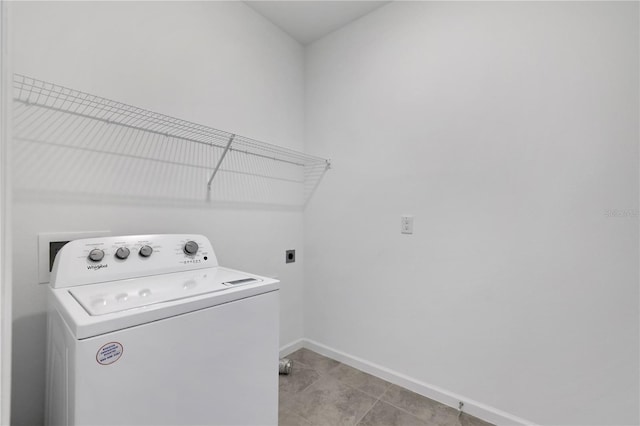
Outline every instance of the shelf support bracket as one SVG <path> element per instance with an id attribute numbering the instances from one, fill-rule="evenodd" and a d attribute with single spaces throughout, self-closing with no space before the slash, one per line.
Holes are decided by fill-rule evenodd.
<path id="1" fill-rule="evenodd" d="M 218 161 L 216 166 L 208 182 L 207 187 L 208 192 L 212 191 L 211 190 L 211 185 L 213 180 L 219 169 L 221 164 L 230 148 L 232 143 L 236 136 L 235 134 L 232 134 L 228 141 L 226 146 Z"/>

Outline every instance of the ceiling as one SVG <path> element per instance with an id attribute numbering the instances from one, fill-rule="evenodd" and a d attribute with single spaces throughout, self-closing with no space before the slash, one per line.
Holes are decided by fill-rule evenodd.
<path id="1" fill-rule="evenodd" d="M 287 33 L 302 44 L 305 45 L 313 42 L 357 19 L 390 2 L 388 1 L 245 1 L 246 4 Z"/>

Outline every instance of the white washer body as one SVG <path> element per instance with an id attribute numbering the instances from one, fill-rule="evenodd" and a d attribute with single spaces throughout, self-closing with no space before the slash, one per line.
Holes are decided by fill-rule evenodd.
<path id="1" fill-rule="evenodd" d="M 49 302 L 46 419 L 47 425 L 277 425 L 278 407 L 278 281 L 218 266 L 213 250 L 205 237 L 193 235 L 154 235 L 149 236 L 109 237 L 69 242 L 58 254 L 54 268 Z M 186 254 L 182 248 L 187 241 L 197 241 L 198 253 Z M 131 253 L 125 260 L 113 256 L 119 247 L 126 247 Z M 88 254 L 97 248 L 105 255 L 99 262 L 88 259 Z M 152 247 L 153 253 L 147 258 L 137 254 L 142 246 Z"/>

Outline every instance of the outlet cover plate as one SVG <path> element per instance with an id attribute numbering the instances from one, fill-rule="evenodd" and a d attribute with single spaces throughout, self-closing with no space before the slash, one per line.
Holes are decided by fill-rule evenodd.
<path id="1" fill-rule="evenodd" d="M 404 234 L 413 234 L 413 219 L 414 219 L 412 215 L 402 215 L 401 218 L 401 233 Z"/>

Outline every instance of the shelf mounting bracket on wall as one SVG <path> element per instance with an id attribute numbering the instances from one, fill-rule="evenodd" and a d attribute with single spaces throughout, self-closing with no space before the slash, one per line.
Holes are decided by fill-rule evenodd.
<path id="1" fill-rule="evenodd" d="M 210 178 L 207 184 L 208 197 L 210 195 L 211 187 L 212 182 L 219 169 L 221 164 L 230 148 L 232 143 L 236 136 L 235 134 L 232 134 L 227 143 L 223 152 L 220 157 Z"/>

